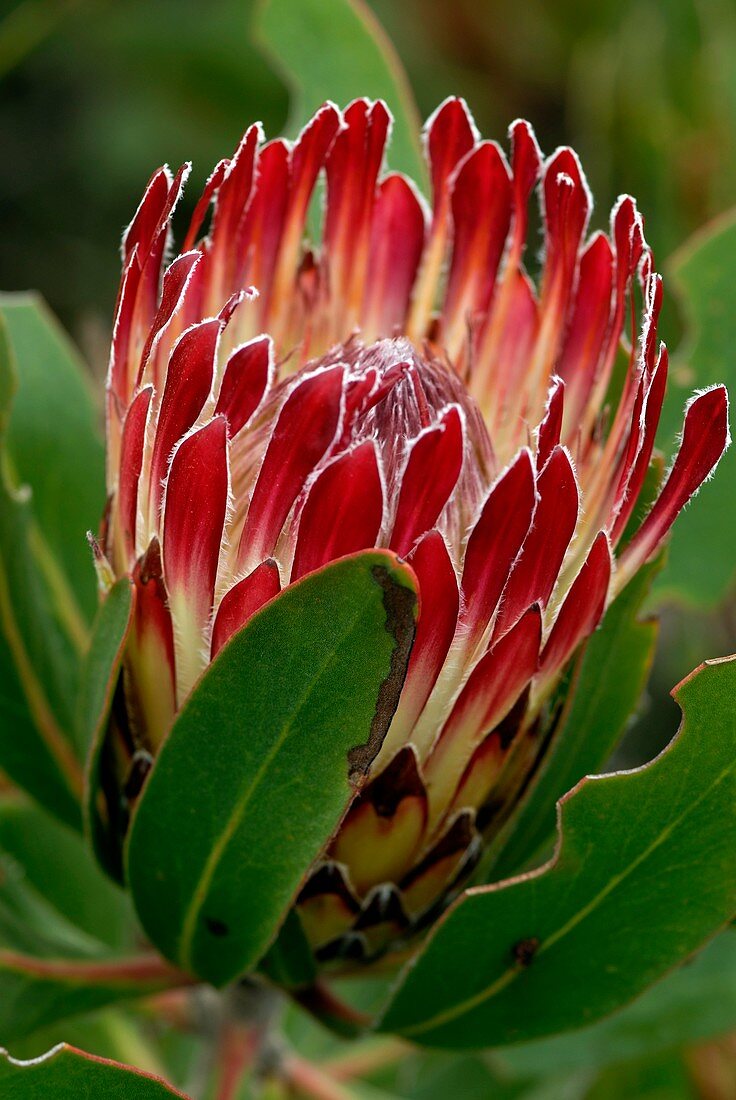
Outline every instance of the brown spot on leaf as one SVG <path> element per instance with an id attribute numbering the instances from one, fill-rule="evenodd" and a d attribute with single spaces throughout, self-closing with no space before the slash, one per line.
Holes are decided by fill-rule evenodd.
<path id="1" fill-rule="evenodd" d="M 540 946 L 540 940 L 536 937 L 529 937 L 518 941 L 513 946 L 511 952 L 516 964 L 523 969 L 527 968 L 533 960 Z"/>

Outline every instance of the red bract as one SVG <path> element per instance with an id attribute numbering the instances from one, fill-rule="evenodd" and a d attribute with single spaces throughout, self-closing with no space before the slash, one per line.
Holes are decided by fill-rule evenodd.
<path id="1" fill-rule="evenodd" d="M 370 547 L 385 547 L 406 558 L 418 579 L 421 615 L 401 700 L 367 783 L 301 894 L 297 909 L 319 957 L 369 956 L 426 920 L 448 897 L 519 790 L 515 746 L 533 726 L 562 669 L 636 570 L 656 553 L 678 512 L 713 470 L 728 441 L 726 392 L 717 386 L 689 402 L 679 454 L 647 517 L 630 531 L 652 454 L 665 389 L 668 357 L 655 336 L 663 292 L 633 199 L 622 197 L 611 214 L 610 233 L 586 236 L 592 201 L 575 153 L 563 148 L 544 160 L 528 123 L 512 124 L 510 160 L 496 143 L 480 141 L 463 101 L 451 98 L 430 119 L 425 133 L 433 200 L 429 209 L 410 180 L 382 169 L 391 120 L 384 104 L 358 100 L 342 112 L 327 103 L 295 141 L 263 144 L 257 126 L 211 175 L 179 255 L 162 272 L 171 218 L 188 171 L 155 173 L 123 242 L 124 266 L 113 339 L 107 403 L 110 508 L 103 548 L 115 575 L 131 574 L 139 595 L 124 677 L 129 728 L 116 753 L 124 761 L 138 748 L 154 755 L 185 697 L 228 638 L 288 585 L 336 558 Z M 544 229 L 544 261 L 535 280 L 523 266 L 535 187 Z M 307 213 L 321 175 L 326 181 L 321 248 L 306 243 Z"/>

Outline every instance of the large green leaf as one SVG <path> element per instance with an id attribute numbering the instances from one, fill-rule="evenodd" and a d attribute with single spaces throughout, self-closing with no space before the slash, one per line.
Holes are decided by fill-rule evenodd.
<path id="1" fill-rule="evenodd" d="M 56 574 L 70 613 L 89 623 L 96 609 L 96 582 L 86 538 L 87 531 L 97 529 L 105 503 L 104 452 L 88 373 L 74 347 L 43 301 L 34 294 L 0 294 L 0 307 L 19 378 L 6 438 L 8 453 L 19 484 L 29 485 L 33 495 L 33 512 L 45 545 L 46 567 Z"/>
<path id="2" fill-rule="evenodd" d="M 435 929 L 414 964 L 405 970 L 380 1026 L 422 1043 L 454 1048 L 478 1048 L 550 1034 L 591 1022 L 627 1002 L 695 950 L 736 912 L 736 658 L 704 665 L 678 688 L 675 696 L 685 711 L 679 736 L 655 762 L 635 771 L 585 780 L 561 802 L 559 847 L 553 860 L 538 871 L 496 886 L 478 888 L 462 897 Z"/>
<path id="3" fill-rule="evenodd" d="M 0 1092 L 5 1100 L 49 1100 L 80 1100 L 84 1097 L 111 1100 L 161 1100 L 185 1096 L 160 1079 L 126 1066 L 92 1056 L 67 1045 L 60 1045 L 41 1058 L 26 1062 L 16 1061 L 5 1052 L 0 1055 Z"/>
<path id="4" fill-rule="evenodd" d="M 383 738 L 400 692 L 413 634 L 416 597 L 410 571 L 386 551 L 369 551 L 330 565 L 295 584 L 259 612 L 223 650 L 187 700 L 160 751 L 133 816 L 128 845 L 128 877 L 138 913 L 151 940 L 170 960 L 216 984 L 225 983 L 253 966 L 269 946 L 309 867 L 339 822 L 355 782 L 359 782 Z"/>
<path id="5" fill-rule="evenodd" d="M 515 873 L 536 856 L 554 833 L 556 802 L 581 779 L 601 769 L 613 751 L 642 694 L 651 664 L 657 635 L 657 624 L 653 620 L 641 621 L 638 616 L 659 565 L 653 563 L 638 573 L 609 609 L 602 626 L 591 638 L 574 667 L 568 695 L 551 744 L 520 806 L 491 848 L 489 861 L 484 861 L 484 880 L 501 879 Z"/>
<path id="6" fill-rule="evenodd" d="M 53 576 L 39 565 L 38 550 L 44 558 L 48 549 L 36 523 L 28 490 L 18 487 L 12 459 L 4 445 L 11 417 L 11 402 L 17 389 L 18 367 L 2 316 L 0 315 L 0 538 L 0 704 L 3 710 L 0 725 L 0 768 L 66 822 L 80 824 L 81 769 L 74 754 L 73 713 L 78 674 L 80 641 L 69 628 L 69 615 Z"/>
<path id="7" fill-rule="evenodd" d="M 280 69 L 296 96 L 293 112 L 293 130 L 298 130 L 324 101 L 330 99 L 342 107 L 355 98 L 365 96 L 386 101 L 395 119 L 389 157 L 391 168 L 405 172 L 419 183 L 424 183 L 426 172 L 420 144 L 420 121 L 409 83 L 394 47 L 364 0 L 264 0 L 257 9 L 254 25 L 256 38 Z"/>
<path id="8" fill-rule="evenodd" d="M 661 441 L 665 447 L 671 445 L 682 424 L 682 407 L 694 388 L 725 381 L 733 398 L 736 387 L 736 312 L 733 308 L 733 287 L 736 276 L 736 215 L 732 213 L 696 234 L 673 258 L 668 269 L 681 296 L 688 334 L 674 361 L 662 420 Z M 736 576 L 736 449 L 731 448 L 722 461 L 712 483 L 704 487 L 693 505 L 678 518 L 673 531 L 668 566 L 656 584 L 656 592 L 662 597 L 674 597 L 699 606 L 715 604 L 723 597 Z"/>

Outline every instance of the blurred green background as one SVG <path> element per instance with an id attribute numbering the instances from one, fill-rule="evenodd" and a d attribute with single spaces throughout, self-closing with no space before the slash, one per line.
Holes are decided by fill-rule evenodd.
<path id="1" fill-rule="evenodd" d="M 118 243 L 150 173 L 161 162 L 194 161 L 194 179 L 184 203 L 190 207 L 215 161 L 231 152 L 247 124 L 260 118 L 271 137 L 288 127 L 294 106 L 282 75 L 254 40 L 254 0 L 0 0 L 0 290 L 39 289 L 81 346 L 96 376 L 102 379 L 119 272 Z M 562 142 L 572 144 L 580 154 L 596 200 L 594 225 L 605 228 L 611 204 L 621 191 L 636 195 L 661 270 L 695 230 L 736 204 L 736 2 L 730 0 L 368 0 L 393 42 L 408 75 L 423 118 L 448 94 L 465 95 L 484 135 L 503 139 L 509 123 L 519 115 L 531 119 L 546 153 Z M 616 762 L 629 764 L 649 758 L 677 728 L 679 713 L 667 694 L 672 685 L 705 658 L 736 650 L 736 605 L 729 595 L 705 612 L 666 603 L 662 611 L 663 633 L 647 699 Z M 664 1036 L 654 1060 L 591 1071 L 534 1096 L 604 1098 L 736 1097 L 733 1044 L 672 1058 Z M 312 70 L 329 67 L 331 39 L 318 33 L 304 43 Z M 676 349 L 683 322 L 672 295 L 664 312 L 662 336 Z M 458 1093 L 454 1063 L 446 1088 L 463 1098 L 490 1096 L 488 1078 Z M 511 1080 L 501 1085 L 512 1069 L 503 1066 L 491 1095 L 532 1096 Z M 411 1095 L 449 1095 L 418 1086 Z M 328 21 L 332 0 L 320 0 Z M 718 376 L 728 378 L 730 361 Z"/>

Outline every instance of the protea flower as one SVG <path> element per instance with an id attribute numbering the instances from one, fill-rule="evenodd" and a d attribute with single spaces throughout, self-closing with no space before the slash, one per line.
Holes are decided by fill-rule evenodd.
<path id="1" fill-rule="evenodd" d="M 433 199 L 429 207 L 410 180 L 382 169 L 391 120 L 385 105 L 358 99 L 343 112 L 326 103 L 294 142 L 263 142 L 257 124 L 211 174 L 176 257 L 169 263 L 170 223 L 189 169 L 156 171 L 126 233 L 107 394 L 109 508 L 100 543 L 107 573 L 132 576 L 137 593 L 134 628 L 124 658 L 123 696 L 108 734 L 107 812 L 122 834 L 129 809 L 179 708 L 210 661 L 251 616 L 305 574 L 366 548 L 389 548 L 413 568 L 421 597 L 418 627 L 401 698 L 368 779 L 301 890 L 295 906 L 318 960 L 369 959 L 424 927 L 466 880 L 479 851 L 505 819 L 544 746 L 537 723 L 568 662 L 636 571 L 656 554 L 676 515 L 714 468 L 727 443 L 727 397 L 721 386 L 699 394 L 686 407 L 680 452 L 643 520 L 633 522 L 653 451 L 667 377 L 667 352 L 656 339 L 662 289 L 633 199 L 622 196 L 611 213 L 610 232 L 587 234 L 592 201 L 576 154 L 566 147 L 544 160 L 528 122 L 511 125 L 509 159 L 496 143 L 480 140 L 463 101 L 451 98 L 430 118 L 425 133 Z M 525 269 L 532 198 L 536 188 L 543 229 L 543 262 L 536 278 Z M 307 241 L 307 213 L 322 174 L 327 184 L 320 243 Z"/>

